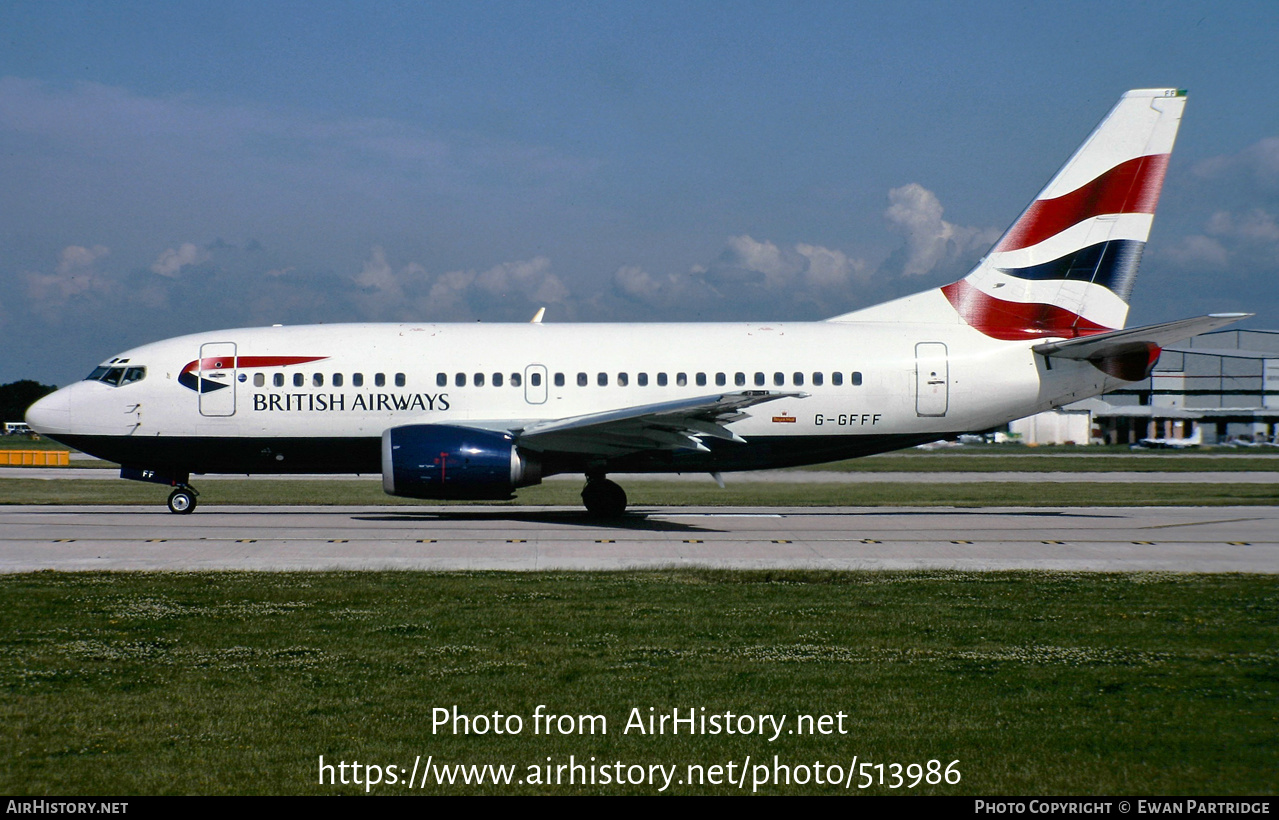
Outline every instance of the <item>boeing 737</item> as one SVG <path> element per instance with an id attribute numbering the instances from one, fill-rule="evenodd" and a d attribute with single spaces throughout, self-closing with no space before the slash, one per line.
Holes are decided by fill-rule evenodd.
<path id="1" fill-rule="evenodd" d="M 171 486 L 169 510 L 188 514 L 197 506 L 192 473 L 380 473 L 386 493 L 418 499 L 505 499 L 553 474 L 584 474 L 583 503 L 595 515 L 620 516 L 628 501 L 609 473 L 723 472 L 795 466 L 862 456 L 981 431 L 1146 378 L 1164 346 L 1239 320 L 1247 314 L 1219 314 L 1124 330 L 1135 277 L 1184 107 L 1185 93 L 1174 89 L 1130 90 L 970 273 L 952 284 L 821 321 L 793 323 L 585 324 L 521 324 L 340 324 L 207 331 L 136 347 L 107 359 L 86 378 L 39 400 L 26 415 L 38 433 L 121 466 L 121 477 Z"/>

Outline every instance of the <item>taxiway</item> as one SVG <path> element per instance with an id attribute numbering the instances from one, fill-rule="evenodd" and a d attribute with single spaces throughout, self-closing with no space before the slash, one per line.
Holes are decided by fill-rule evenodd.
<path id="1" fill-rule="evenodd" d="M 1279 573 L 1279 507 L 865 508 L 635 508 L 619 521 L 601 521 L 571 507 L 248 507 L 208 506 L 189 516 L 173 516 L 161 508 L 121 506 L 0 506 L 0 572 L 107 570 L 472 570 L 611 569 L 697 566 L 746 569 L 908 569 L 1228 572 Z"/>

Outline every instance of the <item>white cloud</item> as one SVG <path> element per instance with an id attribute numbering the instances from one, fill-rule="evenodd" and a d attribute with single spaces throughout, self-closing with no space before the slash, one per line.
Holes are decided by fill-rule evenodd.
<path id="1" fill-rule="evenodd" d="M 1268 137 L 1232 155 L 1222 155 L 1201 161 L 1194 166 L 1193 174 L 1205 179 L 1240 178 L 1270 193 L 1279 192 L 1279 137 Z"/>
<path id="2" fill-rule="evenodd" d="M 1279 242 L 1279 224 L 1274 216 L 1259 208 L 1255 208 L 1240 217 L 1228 211 L 1217 211 L 1210 219 L 1207 226 L 1208 233 L 1218 236 L 1229 237 L 1257 243 L 1272 243 Z"/>
<path id="3" fill-rule="evenodd" d="M 906 260 L 901 273 L 906 276 L 917 276 L 929 273 L 946 254 L 948 242 L 955 233 L 954 226 L 942 219 L 943 209 L 935 194 L 915 182 L 889 191 L 890 205 L 884 215 L 890 224 L 906 235 Z"/>
<path id="4" fill-rule="evenodd" d="M 176 277 L 184 267 L 202 263 L 211 258 L 209 253 L 190 243 L 184 243 L 176 250 L 171 248 L 164 251 L 150 267 L 151 272 L 168 277 Z"/>
<path id="5" fill-rule="evenodd" d="M 109 277 L 97 268 L 98 260 L 110 254 L 109 248 L 101 245 L 90 247 L 72 245 L 64 248 L 59 252 L 54 274 L 46 274 L 36 271 L 23 272 L 22 277 L 28 299 L 36 312 L 50 319 L 56 319 L 64 306 L 75 297 L 85 295 L 101 295 L 110 293 L 113 289 Z"/>
<path id="6" fill-rule="evenodd" d="M 501 263 L 485 270 L 456 270 L 433 274 L 414 261 L 397 268 L 388 261 L 383 247 L 375 246 L 359 273 L 351 279 L 360 291 L 354 298 L 366 317 L 372 319 L 463 321 L 473 318 L 512 318 L 528 311 L 529 306 L 561 305 L 569 300 L 569 290 L 551 270 L 551 261 L 545 257 Z"/>
<path id="7" fill-rule="evenodd" d="M 1191 235 L 1183 238 L 1170 246 L 1165 246 L 1159 250 L 1159 257 L 1170 261 L 1172 265 L 1182 269 L 1194 271 L 1209 270 L 1220 271 L 1226 269 L 1229 263 L 1229 253 L 1219 240 L 1203 235 Z"/>
<path id="8" fill-rule="evenodd" d="M 355 283 L 363 289 L 395 296 L 402 296 L 402 289 L 398 278 L 386 259 L 385 252 L 381 246 L 374 246 L 371 251 L 371 258 L 365 261 L 361 271 L 354 279 Z"/>
<path id="9" fill-rule="evenodd" d="M 91 268 L 97 260 L 109 254 L 109 249 L 101 245 L 96 245 L 91 248 L 80 246 L 68 246 L 60 252 L 56 270 L 59 276 L 66 276 L 75 271 Z"/>
<path id="10" fill-rule="evenodd" d="M 569 292 L 560 279 L 550 272 L 551 263 L 548 258 L 540 256 L 531 260 L 503 263 L 480 274 L 475 279 L 476 285 L 491 295 L 498 297 L 521 296 L 528 301 L 543 304 L 560 304 L 568 297 Z"/>
<path id="11" fill-rule="evenodd" d="M 691 275 L 654 275 L 639 266 L 623 266 L 614 273 L 612 282 L 614 292 L 631 301 L 664 311 L 679 307 L 686 307 L 711 296 L 701 283 L 700 274 L 706 272 L 704 268 L 694 270 Z"/>
<path id="12" fill-rule="evenodd" d="M 856 281 L 864 281 L 869 272 L 869 266 L 862 260 L 852 258 L 840 251 L 806 244 L 796 244 L 796 251 L 808 260 L 804 278 L 811 286 L 819 288 L 838 288 L 845 287 Z"/>
<path id="13" fill-rule="evenodd" d="M 935 194 L 917 183 L 911 183 L 888 191 L 890 204 L 884 215 L 890 225 L 905 236 L 904 254 L 899 274 L 906 277 L 923 276 L 950 263 L 962 261 L 987 249 L 999 236 L 998 230 L 958 226 L 943 220 L 943 207 Z"/>

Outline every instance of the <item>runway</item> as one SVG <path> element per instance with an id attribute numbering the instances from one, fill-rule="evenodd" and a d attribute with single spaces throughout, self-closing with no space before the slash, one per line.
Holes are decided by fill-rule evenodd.
<path id="1" fill-rule="evenodd" d="M 571 507 L 203 507 L 191 516 L 176 516 L 157 508 L 120 506 L 4 506 L 0 508 L 0 572 L 107 570 L 543 570 L 547 569 L 600 570 L 694 566 L 743 569 L 906 569 L 1224 572 L 1279 573 L 1279 507 L 1021 508 L 635 508 L 620 520 L 605 523 Z"/>

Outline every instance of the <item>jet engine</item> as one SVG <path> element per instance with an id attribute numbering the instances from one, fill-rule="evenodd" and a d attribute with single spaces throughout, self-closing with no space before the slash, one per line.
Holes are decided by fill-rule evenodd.
<path id="1" fill-rule="evenodd" d="M 515 488 L 537 484 L 541 481 L 541 463 L 518 450 L 512 434 L 449 425 L 419 424 L 388 428 L 382 435 L 382 471 L 384 491 L 390 495 L 424 499 L 474 499 L 503 500 L 511 498 Z"/>

